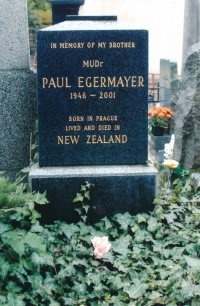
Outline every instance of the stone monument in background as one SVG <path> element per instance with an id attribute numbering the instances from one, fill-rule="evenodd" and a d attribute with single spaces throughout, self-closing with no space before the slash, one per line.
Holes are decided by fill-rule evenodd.
<path id="1" fill-rule="evenodd" d="M 170 103 L 170 78 L 171 80 L 170 71 L 170 60 L 166 59 L 160 59 L 160 88 L 159 95 L 160 105 L 162 106 L 169 107 Z"/>
<path id="2" fill-rule="evenodd" d="M 185 0 L 184 21 L 183 43 L 182 56 L 182 71 L 183 71 L 185 60 L 186 62 L 187 54 L 189 47 L 196 43 L 200 41 L 200 0 Z"/>
<path id="3" fill-rule="evenodd" d="M 174 159 L 180 162 L 180 165 L 185 169 L 194 169 L 200 167 L 200 85 L 199 81 L 200 75 L 200 42 L 190 47 L 186 61 L 184 66 L 183 73 L 180 90 L 180 94 L 176 109 L 175 141 L 174 152 Z"/>
<path id="4" fill-rule="evenodd" d="M 14 0 L 12 1 L 1 1 L 0 20 L 0 86 L 1 84 L 0 93 L 0 171 L 5 171 L 10 178 L 14 179 L 15 174 L 24 167 L 29 166 L 30 150 L 30 134 L 34 128 L 36 117 L 36 75 L 30 69 L 30 57 L 28 31 L 27 9 L 26 0 Z"/>
<path id="5" fill-rule="evenodd" d="M 175 115 L 176 107 L 179 96 L 179 86 L 178 71 L 177 62 L 171 62 L 170 65 L 170 109 L 173 111 L 174 115 L 170 120 L 170 133 L 171 135 L 174 134 L 175 124 Z"/>

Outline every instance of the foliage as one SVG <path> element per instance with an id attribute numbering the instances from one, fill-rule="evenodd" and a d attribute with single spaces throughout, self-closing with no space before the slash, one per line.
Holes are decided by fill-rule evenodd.
<path id="1" fill-rule="evenodd" d="M 40 18 L 37 13 L 37 10 L 40 10 L 45 11 L 50 8 L 51 0 L 27 0 L 28 10 L 28 15 L 29 27 L 34 29 L 38 29 L 42 27 L 43 27 L 42 22 L 41 24 Z"/>
<path id="2" fill-rule="evenodd" d="M 148 306 L 152 305 L 183 306 L 189 305 L 195 306 L 200 304 L 200 222 L 200 193 L 195 188 L 191 177 L 180 172 L 171 189 L 164 188 L 155 199 L 155 210 L 151 213 L 142 213 L 132 217 L 129 213 L 117 214 L 110 219 L 106 217 L 92 226 L 81 220 L 76 225 L 58 221 L 51 225 L 41 226 L 38 221 L 32 225 L 26 215 L 20 212 L 10 211 L 5 212 L 0 220 L 0 231 L 1 235 L 0 248 L 0 261 L 1 265 L 0 276 L 0 304 L 6 306 L 41 305 L 57 306 L 61 305 L 94 306 L 98 305 L 131 306 Z M 96 236 L 108 236 L 112 246 L 110 251 L 100 259 L 95 259 L 91 239 Z M 76 200 L 83 202 L 87 188 L 76 196 Z"/>
<path id="3" fill-rule="evenodd" d="M 158 126 L 164 128 L 168 127 L 169 123 L 169 119 L 171 118 L 173 114 L 171 110 L 171 109 L 164 107 L 153 107 L 148 113 L 148 117 L 150 117 L 148 122 L 149 126 L 153 127 Z"/>
<path id="4" fill-rule="evenodd" d="M 36 219 L 40 217 L 40 215 L 35 209 L 35 203 L 40 204 L 44 204 L 48 203 L 45 191 L 43 194 L 31 192 L 27 189 L 26 185 L 23 181 L 24 177 L 20 178 L 19 178 L 13 183 L 10 182 L 9 179 L 3 176 L 3 172 L 1 172 L 0 175 L 0 208 L 3 209 L 11 209 L 15 211 L 13 212 L 17 214 L 19 213 L 23 214 L 29 217 L 32 223 L 36 222 Z"/>

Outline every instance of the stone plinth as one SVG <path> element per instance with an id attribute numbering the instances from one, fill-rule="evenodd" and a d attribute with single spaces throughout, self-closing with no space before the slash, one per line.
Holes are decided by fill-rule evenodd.
<path id="1" fill-rule="evenodd" d="M 124 213 L 128 211 L 132 214 L 151 211 L 153 207 L 152 203 L 156 193 L 157 183 L 157 170 L 152 166 L 139 165 L 131 166 L 98 166 L 76 167 L 49 167 L 41 168 L 34 164 L 31 170 L 29 177 L 32 190 L 38 190 L 41 192 L 47 191 L 47 197 L 51 202 L 50 204 L 36 207 L 42 212 L 42 222 L 51 222 L 58 220 L 69 222 L 76 222 L 78 219 L 78 214 L 74 211 L 75 205 L 72 201 L 80 190 L 80 186 L 87 181 L 95 186 L 91 190 L 91 200 L 87 203 L 90 205 L 89 218 L 90 222 L 96 222 L 105 216 L 110 216 L 116 213 Z"/>

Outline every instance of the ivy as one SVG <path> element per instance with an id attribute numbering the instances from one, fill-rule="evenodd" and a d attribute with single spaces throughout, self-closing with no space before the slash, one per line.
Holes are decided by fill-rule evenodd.
<path id="1" fill-rule="evenodd" d="M 129 213 L 115 215 L 110 218 L 105 217 L 99 222 L 93 225 L 87 223 L 87 209 L 91 186 L 88 182 L 81 187 L 80 193 L 83 198 L 78 197 L 74 203 L 76 209 L 80 209 L 80 221 L 75 224 L 68 224 L 64 222 L 56 221 L 52 224 L 42 226 L 38 220 L 33 225 L 29 214 L 21 210 L 30 208 L 26 204 L 18 209 L 5 211 L 0 219 L 0 266 L 0 305 L 19 305 L 62 306 L 66 305 L 87 306 L 99 305 L 130 306 L 162 305 L 173 306 L 193 306 L 200 305 L 200 210 L 199 191 L 192 184 L 192 177 L 179 177 L 170 189 L 164 188 L 156 198 L 154 211 L 148 214 L 144 212 L 132 217 Z M 105 253 L 100 259 L 95 259 L 93 246 L 91 241 L 96 236 L 107 236 L 112 246 L 109 252 Z"/>

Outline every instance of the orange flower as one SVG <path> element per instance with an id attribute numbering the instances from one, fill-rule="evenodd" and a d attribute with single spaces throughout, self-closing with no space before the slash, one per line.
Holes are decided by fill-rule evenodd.
<path id="1" fill-rule="evenodd" d="M 165 117 L 165 114 L 162 112 L 161 111 L 158 115 L 159 118 L 161 118 Z"/>

